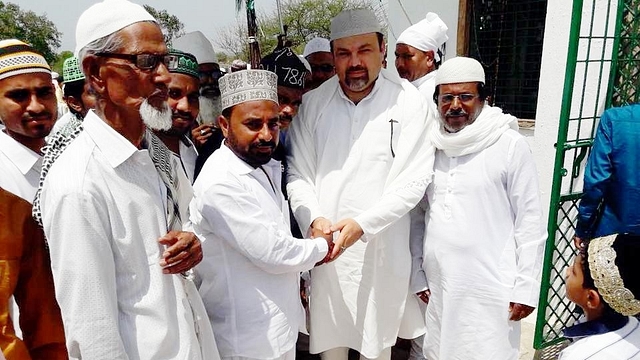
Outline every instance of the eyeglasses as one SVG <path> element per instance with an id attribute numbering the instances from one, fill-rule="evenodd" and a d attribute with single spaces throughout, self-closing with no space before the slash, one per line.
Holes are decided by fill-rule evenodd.
<path id="1" fill-rule="evenodd" d="M 172 56 L 167 54 L 126 54 L 103 52 L 99 52 L 101 53 L 96 53 L 96 56 L 121 59 L 130 61 L 137 67 L 142 70 L 151 70 L 157 67 L 161 63 L 167 65 L 172 61 Z"/>
<path id="2" fill-rule="evenodd" d="M 201 80 L 203 80 L 207 78 L 211 78 L 214 80 L 218 80 L 224 75 L 220 70 L 200 71 L 199 69 L 199 76 Z"/>
<path id="3" fill-rule="evenodd" d="M 439 96 L 439 101 L 443 104 L 451 104 L 456 97 L 460 102 L 465 103 L 467 103 L 475 99 L 479 95 L 475 94 L 468 93 L 464 93 L 462 94 L 456 94 L 458 95 L 450 94 L 443 94 Z"/>
<path id="4" fill-rule="evenodd" d="M 329 64 L 323 64 L 321 65 L 311 65 L 312 72 L 321 72 L 328 73 L 333 71 L 334 70 L 334 66 Z"/>

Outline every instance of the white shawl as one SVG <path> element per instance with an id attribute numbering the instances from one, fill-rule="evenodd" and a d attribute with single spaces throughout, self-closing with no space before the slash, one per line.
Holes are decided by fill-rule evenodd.
<path id="1" fill-rule="evenodd" d="M 450 133 L 445 130 L 443 125 L 444 121 L 441 117 L 439 113 L 431 114 L 439 120 L 431 122 L 430 138 L 437 149 L 444 151 L 447 156 L 462 156 L 478 152 L 490 146 L 497 141 L 504 132 L 509 129 L 518 130 L 518 125 L 517 118 L 508 114 L 504 114 L 500 108 L 490 106 L 485 104 L 480 114 L 474 122 L 456 133 Z"/>

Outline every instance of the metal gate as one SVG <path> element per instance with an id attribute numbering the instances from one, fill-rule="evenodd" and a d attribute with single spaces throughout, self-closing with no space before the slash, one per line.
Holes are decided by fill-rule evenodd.
<path id="1" fill-rule="evenodd" d="M 554 174 L 548 223 L 548 235 L 542 279 L 542 286 L 534 342 L 534 349 L 541 349 L 562 342 L 562 329 L 575 321 L 574 307 L 566 297 L 564 289 L 564 270 L 573 261 L 574 253 L 573 241 L 579 201 L 582 191 L 582 176 L 599 118 L 605 108 L 639 102 L 640 95 L 640 0 L 574 0 L 573 5 L 567 62 L 556 150 Z"/>

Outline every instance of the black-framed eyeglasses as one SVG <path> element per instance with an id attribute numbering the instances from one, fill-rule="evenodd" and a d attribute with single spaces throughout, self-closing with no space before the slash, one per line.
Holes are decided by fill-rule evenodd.
<path id="1" fill-rule="evenodd" d="M 458 98 L 460 102 L 465 103 L 469 102 L 475 99 L 479 95 L 475 94 L 468 93 L 464 93 L 462 94 L 456 94 L 458 95 L 450 94 L 445 94 L 439 95 L 439 99 L 442 104 L 448 104 L 452 103 L 454 99 Z"/>
<path id="2" fill-rule="evenodd" d="M 141 54 L 127 54 L 104 52 L 100 52 L 95 54 L 97 56 L 127 60 L 133 63 L 137 67 L 142 70 L 151 70 L 156 68 L 161 62 L 167 65 L 171 62 L 172 56 L 167 54 L 149 54 L 145 53 Z"/>
<path id="3" fill-rule="evenodd" d="M 201 71 L 199 69 L 199 76 L 201 80 L 203 80 L 207 78 L 211 78 L 214 80 L 219 80 L 224 74 L 221 70 L 217 69 L 219 70 Z"/>
<path id="4" fill-rule="evenodd" d="M 319 65 L 311 65 L 312 72 L 321 72 L 328 73 L 334 71 L 334 66 L 329 64 L 323 64 Z"/>

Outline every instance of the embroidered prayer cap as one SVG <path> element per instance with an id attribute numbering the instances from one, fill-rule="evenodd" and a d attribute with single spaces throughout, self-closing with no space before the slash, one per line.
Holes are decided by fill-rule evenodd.
<path id="1" fill-rule="evenodd" d="M 63 81 L 66 83 L 83 80 L 85 79 L 85 76 L 81 70 L 79 65 L 78 58 L 73 56 L 64 60 L 63 67 Z"/>
<path id="2" fill-rule="evenodd" d="M 244 102 L 256 100 L 268 100 L 278 104 L 277 86 L 278 82 L 277 75 L 270 71 L 264 70 L 250 69 L 231 73 L 219 79 L 219 83 L 221 94 L 221 101 L 223 110 Z"/>
<path id="3" fill-rule="evenodd" d="M 261 60 L 260 67 L 262 69 L 274 72 L 278 78 L 278 85 L 286 87 L 303 89 L 305 77 L 308 70 L 297 55 L 288 47 L 284 47 L 276 50 L 270 54 L 266 56 Z"/>
<path id="4" fill-rule="evenodd" d="M 347 37 L 371 33 L 382 33 L 382 28 L 374 13 L 369 9 L 360 8 L 362 9 L 344 10 L 332 19 L 330 26 L 330 39 L 331 41 Z"/>
<path id="5" fill-rule="evenodd" d="M 17 39 L 0 40 L 0 80 L 13 76 L 22 74 L 42 72 L 51 74 L 51 70 L 48 64 L 42 55 L 36 51 L 33 47 Z"/>
<path id="6" fill-rule="evenodd" d="M 131 2 L 127 0 L 105 0 L 91 6 L 81 14 L 76 27 L 76 44 L 75 55 L 78 56 L 80 50 L 92 42 L 114 33 L 132 24 L 145 21 L 157 22 L 155 18 L 151 15 L 140 5 Z"/>
<path id="7" fill-rule="evenodd" d="M 305 46 L 303 53 L 303 57 L 307 58 L 306 57 L 312 54 L 319 52 L 326 52 L 331 53 L 330 42 L 328 39 L 317 37 L 310 40 Z"/>
<path id="8" fill-rule="evenodd" d="M 218 60 L 212 44 L 201 31 L 194 31 L 177 38 L 172 41 L 172 45 L 173 47 L 194 55 L 196 57 L 198 64 L 218 63 Z"/>
<path id="9" fill-rule="evenodd" d="M 439 62 L 440 58 L 436 52 L 448 39 L 447 32 L 448 28 L 436 13 L 428 12 L 426 18 L 411 26 L 401 33 L 397 40 L 397 44 L 405 44 L 425 52 L 428 51 L 433 51 L 435 60 Z"/>
<path id="10" fill-rule="evenodd" d="M 435 85 L 458 83 L 476 82 L 485 83 L 485 73 L 481 64 L 476 59 L 465 57 L 455 57 L 444 62 L 439 68 L 435 78 Z"/>
<path id="11" fill-rule="evenodd" d="M 169 54 L 170 58 L 169 62 L 167 66 L 169 72 L 176 73 L 180 73 L 188 75 L 197 78 L 199 81 L 198 64 L 195 56 L 189 53 L 174 49 L 170 49 Z"/>
<path id="12" fill-rule="evenodd" d="M 626 316 L 633 316 L 640 313 L 640 279 L 638 275 L 640 271 L 640 264 L 638 260 L 640 253 L 640 235 L 614 234 L 594 239 L 588 241 L 588 262 L 590 274 L 599 293 L 607 304 L 615 311 Z"/>

